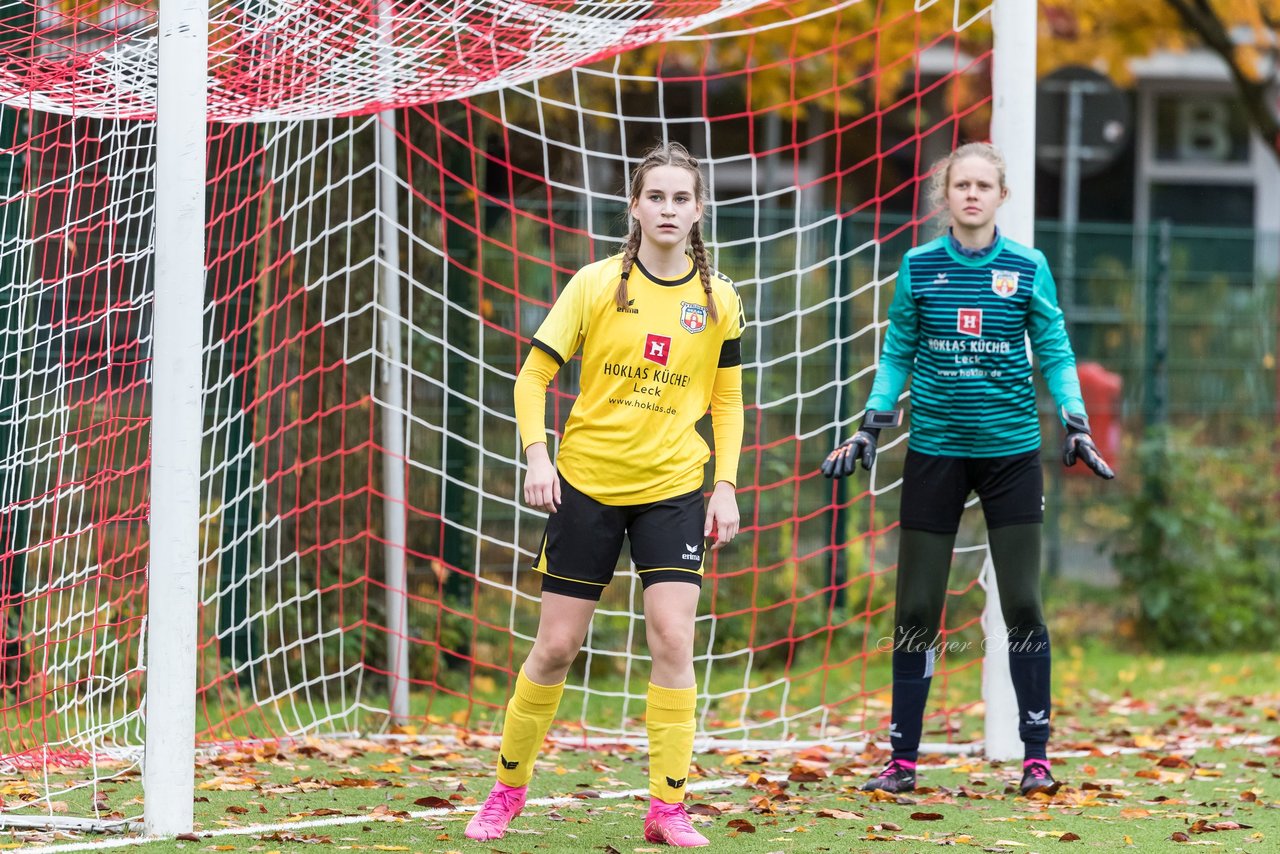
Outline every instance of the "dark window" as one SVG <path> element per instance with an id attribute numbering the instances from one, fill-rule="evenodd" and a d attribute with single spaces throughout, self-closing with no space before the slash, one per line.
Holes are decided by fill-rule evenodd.
<path id="1" fill-rule="evenodd" d="M 1168 94 L 1156 97 L 1156 160 L 1166 162 L 1243 163 L 1249 161 L 1249 125 L 1243 109 L 1238 100 L 1227 96 Z"/>

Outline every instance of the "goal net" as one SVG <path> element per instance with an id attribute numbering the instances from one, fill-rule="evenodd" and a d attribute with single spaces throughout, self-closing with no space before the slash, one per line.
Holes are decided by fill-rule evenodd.
<path id="1" fill-rule="evenodd" d="M 661 139 L 679 140 L 702 159 L 712 198 L 704 228 L 715 266 L 738 283 L 750 324 L 744 340 L 746 432 L 738 495 L 744 526 L 735 544 L 708 561 L 696 645 L 700 735 L 762 746 L 779 740 L 874 741 L 887 739 L 898 482 L 906 437 L 888 434 L 876 472 L 833 485 L 817 472 L 822 456 L 855 426 L 870 386 L 900 253 L 932 232 L 922 186 L 930 163 L 960 141 L 989 136 L 991 11 L 987 2 L 829 2 L 825 0 L 476 0 L 444 2 L 252 1 L 211 6 L 204 323 L 197 730 L 202 745 L 315 734 L 492 732 L 537 625 L 538 583 L 528 567 L 545 519 L 520 501 L 522 458 L 512 410 L 512 381 L 550 304 L 577 267 L 615 251 L 625 230 L 625 176 L 643 150 Z M 0 534 L 0 767 L 29 773 L 28 795 L 3 804 L 43 812 L 64 783 L 94 787 L 138 764 L 144 731 L 146 596 L 149 563 L 150 414 L 167 401 L 151 397 L 155 179 L 156 6 L 107 0 L 0 0 Z M 640 583 L 624 557 L 570 678 L 556 736 L 572 742 L 641 738 L 647 668 Z M 925 740 L 952 744 L 979 738 L 981 535 L 965 528 L 957 553 Z M 577 362 L 568 363 L 550 390 L 548 416 L 561 429 L 577 388 Z"/>

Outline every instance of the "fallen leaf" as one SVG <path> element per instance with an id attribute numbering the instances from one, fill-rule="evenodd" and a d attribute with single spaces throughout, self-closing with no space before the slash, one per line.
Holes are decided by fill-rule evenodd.
<path id="1" fill-rule="evenodd" d="M 915 812 L 910 815 L 911 820 L 924 821 L 936 821 L 943 820 L 944 816 L 940 813 L 924 812 Z"/>
<path id="2" fill-rule="evenodd" d="M 302 834 L 286 831 L 279 831 L 258 837 L 258 838 L 264 841 L 287 842 L 313 844 L 332 844 L 332 837 L 313 834 Z"/>
<path id="3" fill-rule="evenodd" d="M 1192 766 L 1184 757 L 1176 756 L 1167 756 L 1160 759 L 1157 763 L 1157 766 L 1171 768 L 1187 768 Z"/>
<path id="4" fill-rule="evenodd" d="M 414 801 L 415 805 L 431 809 L 453 809 L 453 803 L 443 798 L 436 796 L 425 796 Z"/>
<path id="5" fill-rule="evenodd" d="M 797 764 L 789 770 L 788 780 L 794 782 L 819 782 L 825 778 L 825 773 L 813 768 Z"/>
<path id="6" fill-rule="evenodd" d="M 1233 821 L 1228 821 L 1210 822 L 1204 819 L 1199 819 L 1192 824 L 1188 830 L 1192 833 L 1207 833 L 1234 830 L 1247 829 L 1251 829 L 1251 826 L 1243 825 Z"/>

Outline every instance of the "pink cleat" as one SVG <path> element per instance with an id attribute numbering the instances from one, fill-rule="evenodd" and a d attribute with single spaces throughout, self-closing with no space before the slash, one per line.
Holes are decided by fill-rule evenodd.
<path id="1" fill-rule="evenodd" d="M 495 840 L 503 837 L 512 819 L 520 815 L 525 804 L 528 786 L 512 787 L 497 781 L 486 800 L 480 809 L 469 822 L 465 832 L 466 837 L 475 840 Z"/>
<path id="2" fill-rule="evenodd" d="M 670 804 L 654 798 L 644 822 L 644 835 L 647 842 L 663 843 L 678 847 L 700 847 L 709 845 L 709 840 L 693 828 L 683 803 Z"/>

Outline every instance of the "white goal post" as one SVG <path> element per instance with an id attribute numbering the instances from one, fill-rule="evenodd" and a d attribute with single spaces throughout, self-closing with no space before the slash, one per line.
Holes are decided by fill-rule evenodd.
<path id="1" fill-rule="evenodd" d="M 8 767 L 36 769 L 53 754 L 76 768 L 123 757 L 76 780 L 87 789 L 142 763 L 145 833 L 165 837 L 192 831 L 196 747 L 321 733 L 406 732 L 421 721 L 481 734 L 494 725 L 530 633 L 538 592 L 525 568 L 544 519 L 519 501 L 520 456 L 509 391 L 532 332 L 573 270 L 616 245 L 626 171 L 655 137 L 683 140 L 702 159 L 711 194 L 704 230 L 717 267 L 737 282 L 752 327 L 743 347 L 748 429 L 739 502 L 750 533 L 708 570 L 698 628 L 699 743 L 861 745 L 887 738 L 887 654 L 874 644 L 892 612 L 901 431 L 887 440 L 875 472 L 834 485 L 816 473 L 831 439 L 855 423 L 871 382 L 899 253 L 933 227 L 920 199 L 929 161 L 962 137 L 987 130 L 984 75 L 992 72 L 991 137 L 1007 156 L 1012 194 L 999 215 L 1002 231 L 1030 245 L 1034 227 L 1035 4 L 1029 0 L 936 0 L 897 4 L 764 0 L 413 2 L 335 3 L 328 18 L 290 0 L 250 13 L 208 0 L 159 0 L 158 26 L 145 2 L 118 21 L 64 12 L 24 76 L 0 61 L 0 103 L 32 116 L 27 170 L 0 211 L 22 227 L 0 239 L 0 309 L 21 318 L 0 370 L 3 385 L 12 355 L 31 406 L 13 443 L 29 472 L 0 471 L 1 529 L 17 506 L 41 518 L 14 550 L 33 556 L 17 632 L 39 672 L 9 693 Z M 621 567 L 584 647 L 585 673 L 565 688 L 581 743 L 643 739 L 644 644 L 639 576 Z M 929 720 L 947 719 L 943 740 L 921 752 L 978 752 L 1006 761 L 1022 750 L 1005 647 L 984 645 L 982 712 L 977 712 L 977 653 L 940 666 Z M 998 592 L 982 536 L 965 529 L 954 575 L 987 587 L 982 632 L 1002 636 Z M 79 828 L 136 821 L 60 817 L 49 785 L 20 821 Z M 579 366 L 570 361 L 549 396 L 550 422 L 568 413 Z M 861 78 L 806 81 L 801 64 L 857 62 Z M 974 637 L 977 593 L 949 609 L 947 630 Z M 92 32 L 97 40 L 82 56 L 65 33 Z M 41 739 L 42 715 L 74 722 Z M 101 284 L 103 305 L 68 306 Z M 118 435 L 139 436 L 141 463 Z M 0 652 L 6 692 L 15 678 Z M 948 697 L 951 673 L 965 692 Z"/>

